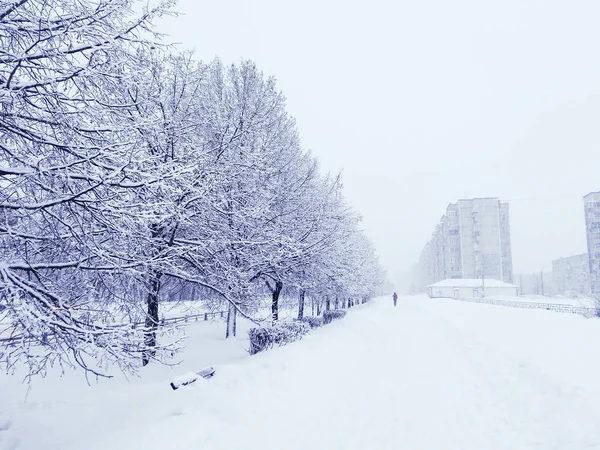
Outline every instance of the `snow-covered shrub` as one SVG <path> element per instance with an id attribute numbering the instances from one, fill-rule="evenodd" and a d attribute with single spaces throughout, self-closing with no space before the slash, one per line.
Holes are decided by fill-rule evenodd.
<path id="1" fill-rule="evenodd" d="M 282 322 L 269 326 L 249 329 L 250 348 L 248 352 L 252 355 L 257 353 L 277 346 L 281 346 L 300 339 L 309 332 L 311 328 L 309 324 L 299 321 L 292 322 Z"/>
<path id="2" fill-rule="evenodd" d="M 327 311 L 323 311 L 323 322 L 324 324 L 328 324 L 335 320 L 343 318 L 346 314 L 346 310 L 331 310 Z"/>
<path id="3" fill-rule="evenodd" d="M 310 317 L 303 317 L 300 321 L 308 324 L 311 328 L 315 328 L 319 327 L 323 325 L 323 319 L 320 317 L 312 316 L 308 316 Z"/>

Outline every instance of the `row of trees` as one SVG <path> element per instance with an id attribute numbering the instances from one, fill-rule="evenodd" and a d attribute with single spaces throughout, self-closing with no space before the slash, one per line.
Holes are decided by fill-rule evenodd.
<path id="1" fill-rule="evenodd" d="M 168 12 L 169 3 L 159 3 L 152 8 L 124 0 L 53 0 L 43 1 L 12 0 L 0 6 L 0 311 L 0 339 L 11 336 L 11 346 L 0 347 L 0 362 L 9 366 L 25 361 L 34 373 L 45 370 L 50 362 L 76 364 L 97 373 L 97 362 L 116 363 L 126 371 L 173 349 L 157 343 L 160 298 L 168 291 L 193 288 L 199 295 L 228 302 L 232 314 L 250 315 L 266 288 L 272 297 L 272 319 L 278 320 L 278 299 L 283 288 L 304 298 L 306 294 L 328 298 L 369 297 L 383 279 L 372 245 L 359 229 L 359 217 L 345 202 L 340 178 L 320 173 L 315 157 L 302 149 L 294 121 L 286 111 L 285 100 L 272 78 L 265 78 L 250 60 L 225 68 L 218 60 L 208 64 L 194 60 L 192 53 L 173 54 L 156 43 L 161 40 L 151 26 L 152 20 Z"/>

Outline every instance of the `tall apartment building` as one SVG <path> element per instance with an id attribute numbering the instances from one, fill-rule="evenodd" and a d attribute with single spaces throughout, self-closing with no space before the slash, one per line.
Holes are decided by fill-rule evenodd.
<path id="1" fill-rule="evenodd" d="M 556 289 L 559 294 L 568 296 L 589 295 L 590 291 L 589 255 L 585 253 L 555 260 L 552 263 L 552 276 L 556 285 Z"/>
<path id="2" fill-rule="evenodd" d="M 478 198 L 476 199 L 464 199 L 448 206 L 445 214 L 421 254 L 419 262 L 419 278 L 417 285 L 422 289 L 428 285 L 447 278 L 477 278 L 484 277 L 512 283 L 513 277 L 511 243 L 510 239 L 509 208 L 507 203 L 502 203 L 496 198 Z"/>
<path id="3" fill-rule="evenodd" d="M 589 265 L 591 293 L 594 297 L 600 299 L 600 192 L 594 192 L 584 196 L 584 205 Z"/>

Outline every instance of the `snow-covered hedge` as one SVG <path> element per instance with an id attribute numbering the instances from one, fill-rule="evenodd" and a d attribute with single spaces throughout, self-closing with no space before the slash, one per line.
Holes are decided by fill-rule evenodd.
<path id="1" fill-rule="evenodd" d="M 249 352 L 252 355 L 271 348 L 275 346 L 281 346 L 300 339 L 310 331 L 311 327 L 308 323 L 298 321 L 292 322 L 281 322 L 271 326 L 255 328 L 249 330 L 250 347 Z"/>
<path id="2" fill-rule="evenodd" d="M 328 324 L 335 320 L 343 318 L 346 314 L 346 310 L 331 310 L 327 311 L 323 311 L 323 322 L 324 324 Z"/>
<path id="3" fill-rule="evenodd" d="M 311 316 L 307 317 L 304 317 L 299 321 L 307 323 L 311 328 L 315 328 L 319 327 L 323 325 L 323 319 L 320 317 Z"/>

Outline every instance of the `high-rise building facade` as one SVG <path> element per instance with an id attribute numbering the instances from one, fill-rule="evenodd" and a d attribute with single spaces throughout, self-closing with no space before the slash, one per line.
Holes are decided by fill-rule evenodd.
<path id="1" fill-rule="evenodd" d="M 589 295 L 590 291 L 589 255 L 585 253 L 555 260 L 552 263 L 552 274 L 556 287 L 557 292 L 561 295 L 571 296 L 584 295 Z"/>
<path id="2" fill-rule="evenodd" d="M 596 298 L 600 299 L 600 192 L 594 192 L 584 196 L 584 205 L 588 253 L 589 268 L 590 276 L 591 294 Z"/>
<path id="3" fill-rule="evenodd" d="M 502 203 L 496 198 L 479 198 L 477 199 L 464 199 L 448 206 L 445 214 L 422 252 L 419 264 L 419 277 L 418 284 L 421 289 L 428 285 L 447 278 L 477 278 L 484 277 L 512 283 L 513 279 L 509 212 L 508 203 Z"/>
<path id="4" fill-rule="evenodd" d="M 509 207 L 508 203 L 499 203 L 499 221 L 501 245 L 502 259 L 503 281 L 513 283 L 513 274 L 512 251 L 510 228 L 510 220 Z"/>

